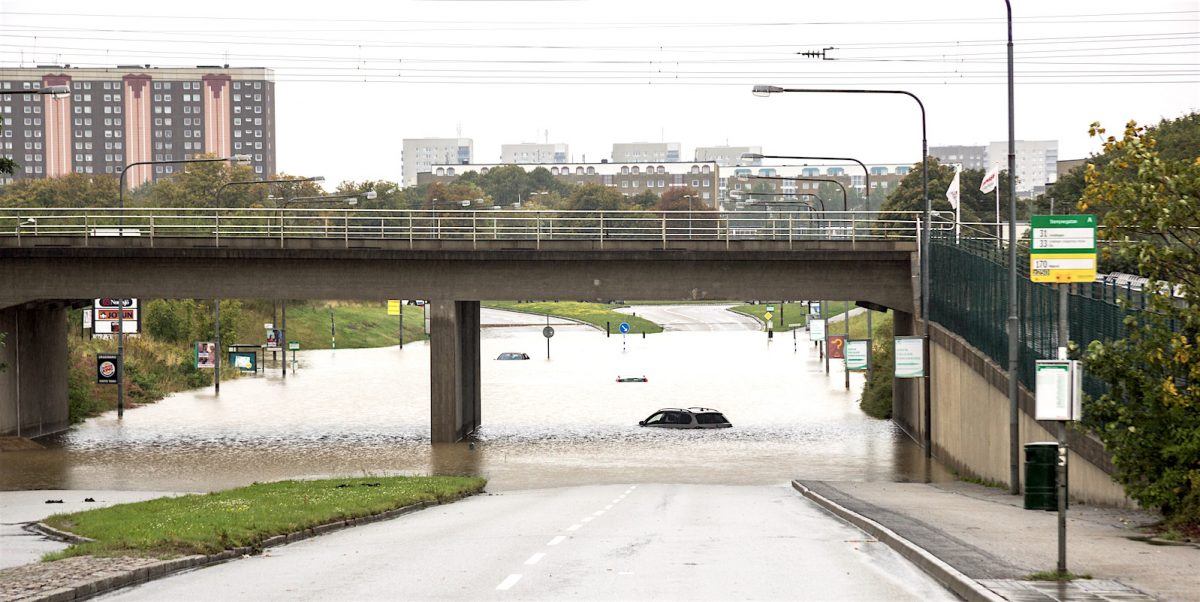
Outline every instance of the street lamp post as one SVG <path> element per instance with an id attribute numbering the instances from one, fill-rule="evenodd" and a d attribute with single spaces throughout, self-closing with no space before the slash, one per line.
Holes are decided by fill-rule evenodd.
<path id="1" fill-rule="evenodd" d="M 929 248 L 931 217 L 931 207 L 928 191 L 928 151 L 925 107 L 921 100 L 913 93 L 902 90 L 829 89 L 788 88 L 766 85 L 754 85 L 753 92 L 757 97 L 780 93 L 886 94 L 907 96 L 916 102 L 921 112 L 922 144 L 922 196 L 924 203 L 920 261 L 921 293 L 921 305 L 924 347 L 923 360 L 924 385 L 923 440 L 925 458 L 932 458 L 929 327 L 929 303 L 930 287 L 929 264 Z M 1010 16 L 1009 76 L 1010 88 L 1010 170 L 1014 161 L 1012 135 L 1011 106 L 1012 57 L 1011 50 L 1011 20 Z M 1011 367 L 1012 357 L 1015 353 L 1012 342 L 1012 330 L 1016 327 L 1015 318 L 1010 314 L 1010 379 L 1014 371 Z M 1015 234 L 1010 229 L 1010 271 L 1015 263 Z M 1010 293 L 1010 311 L 1016 295 Z M 1015 276 L 1010 274 L 1010 280 L 1015 282 Z M 1010 383 L 1010 404 L 1012 387 Z M 1016 205 L 1014 200 L 1010 205 Z"/>
<path id="2" fill-rule="evenodd" d="M 1009 266 L 1007 333 L 1008 337 L 1008 388 L 1010 416 L 1009 433 L 1010 455 L 1010 493 L 1015 495 L 1020 493 L 1019 474 L 1019 394 L 1017 381 L 1019 341 L 1019 322 L 1017 298 L 1018 290 L 1016 264 L 1017 259 L 1016 210 L 1015 182 L 1016 178 L 1014 96 L 1014 61 L 1011 1 L 1005 0 L 1007 13 L 1007 85 L 1008 107 L 1008 156 L 1009 188 L 1009 222 L 1008 226 Z M 1065 551 L 1063 551 L 1059 569 L 1065 571 Z"/>
<path id="3" fill-rule="evenodd" d="M 683 195 L 683 198 L 687 199 L 688 203 L 688 238 L 691 239 L 692 237 L 692 225 L 693 205 L 693 201 L 696 195 Z"/>
<path id="4" fill-rule="evenodd" d="M 214 195 L 215 205 L 219 209 L 222 204 L 221 199 L 224 189 L 230 186 L 241 185 L 272 184 L 290 182 L 319 182 L 324 181 L 323 175 L 307 178 L 260 180 L 230 181 L 219 186 Z M 215 341 L 217 352 L 214 364 L 214 394 L 219 396 L 220 380 L 221 353 L 220 314 L 220 298 L 216 298 L 214 305 Z M 286 362 L 286 350 L 283 358 Z"/>
<path id="5" fill-rule="evenodd" d="M 341 202 L 351 205 L 357 204 L 358 194 L 344 194 L 342 195 L 330 195 L 295 197 L 284 199 L 280 206 L 281 212 L 289 204 L 300 202 L 311 203 L 334 202 Z M 281 346 L 283 357 L 281 368 L 282 377 L 286 379 L 287 371 L 287 349 L 286 344 L 287 340 L 286 329 L 286 298 L 280 300 L 280 335 L 277 344 Z M 369 190 L 361 196 L 367 199 L 377 199 L 377 191 Z M 281 233 L 283 229 L 282 218 L 281 218 Z"/>
<path id="6" fill-rule="evenodd" d="M 248 155 L 235 155 L 225 158 L 186 159 L 165 161 L 146 161 L 130 163 L 123 168 L 119 177 L 119 193 L 118 236 L 124 236 L 123 220 L 124 216 L 124 194 L 126 175 L 131 167 L 142 165 L 173 164 L 220 162 L 229 161 L 238 164 L 248 163 L 252 158 Z M 123 298 L 119 301 L 118 322 L 118 349 L 117 410 L 118 418 L 122 418 L 124 409 L 124 367 L 123 363 L 124 313 L 125 299 Z M 217 307 L 217 326 L 219 331 L 219 301 Z M 218 349 L 218 357 L 216 361 L 219 362 L 219 346 Z"/>
<path id="7" fill-rule="evenodd" d="M 763 159 L 813 160 L 830 161 L 850 161 L 858 164 L 864 170 L 866 194 L 867 211 L 871 210 L 869 197 L 870 191 L 870 171 L 864 163 L 858 159 L 845 157 L 798 156 L 772 155 L 766 155 L 755 153 L 743 153 L 740 157 L 739 161 L 749 161 Z"/>

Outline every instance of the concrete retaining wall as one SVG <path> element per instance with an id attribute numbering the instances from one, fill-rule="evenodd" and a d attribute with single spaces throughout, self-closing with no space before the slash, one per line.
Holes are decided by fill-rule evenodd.
<path id="1" fill-rule="evenodd" d="M 1007 484 L 1010 473 L 1009 438 L 1009 404 L 1005 371 L 956 335 L 934 324 L 931 328 L 932 418 L 932 438 L 935 457 L 961 474 Z M 1124 495 L 1123 488 L 1112 480 L 1113 467 L 1099 440 L 1079 429 L 1069 428 L 1068 443 L 1070 448 L 1068 480 L 1071 498 L 1081 502 L 1127 507 L 1135 504 Z M 1020 395 L 1021 418 L 1019 426 L 1021 443 L 1054 441 L 1053 424 L 1034 421 L 1034 398 L 1028 390 L 1021 386 Z M 1022 449 L 1020 461 L 1021 481 L 1024 484 L 1024 453 Z"/>

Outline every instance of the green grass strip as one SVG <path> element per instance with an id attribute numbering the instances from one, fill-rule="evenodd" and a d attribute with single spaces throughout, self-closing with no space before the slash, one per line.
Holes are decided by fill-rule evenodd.
<path id="1" fill-rule="evenodd" d="M 44 522 L 52 527 L 96 540 L 74 545 L 63 551 L 48 554 L 42 559 L 53 560 L 80 555 L 165 557 L 194 554 L 210 554 L 242 546 L 257 546 L 272 536 L 293 533 L 336 521 L 368 516 L 422 502 L 443 502 L 480 492 L 487 481 L 474 477 L 433 476 L 429 477 L 371 477 L 316 480 L 294 480 L 264 483 L 218 492 L 169 497 L 49 517 Z"/>
<path id="2" fill-rule="evenodd" d="M 624 306 L 610 304 L 581 302 L 526 302 L 504 301 L 487 301 L 482 304 L 490 308 L 553 316 L 575 320 L 591 324 L 604 331 L 607 322 L 610 326 L 613 334 L 618 334 L 618 325 L 622 322 L 627 322 L 630 326 L 630 334 L 649 333 L 662 333 L 662 327 L 654 322 L 638 317 L 616 312 L 611 310 Z"/>
<path id="3" fill-rule="evenodd" d="M 805 327 L 808 310 L 807 303 L 772 303 L 768 302 L 754 305 L 747 304 L 734 306 L 730 310 L 738 313 L 756 318 L 765 323 L 764 316 L 768 304 L 774 308 L 772 313 L 773 329 L 777 331 L 785 331 Z"/>

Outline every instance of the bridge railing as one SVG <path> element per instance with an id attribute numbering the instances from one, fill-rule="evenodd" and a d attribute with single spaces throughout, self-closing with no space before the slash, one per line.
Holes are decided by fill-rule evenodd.
<path id="1" fill-rule="evenodd" d="M 214 208 L 209 209 L 147 208 L 110 209 L 0 208 L 0 238 L 15 238 L 19 246 L 23 239 L 52 236 L 85 238 L 127 236 L 158 238 L 190 237 L 211 238 L 219 245 L 222 238 L 258 238 L 276 240 L 281 247 L 290 239 L 341 239 L 345 241 L 371 239 L 404 240 L 532 240 L 536 242 L 558 240 L 629 241 L 734 240 L 771 240 L 782 241 L 829 240 L 918 239 L 920 230 L 921 212 L 811 211 L 567 211 L 545 210 L 413 210 Z M 936 215 L 933 229 L 947 232 L 954 224 Z"/>

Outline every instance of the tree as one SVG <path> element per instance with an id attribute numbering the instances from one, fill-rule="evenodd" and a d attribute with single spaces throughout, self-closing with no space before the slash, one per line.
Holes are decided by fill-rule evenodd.
<path id="1" fill-rule="evenodd" d="M 671 187 L 662 194 L 657 209 L 665 211 L 703 211 L 713 209 L 705 202 L 700 199 L 700 193 L 694 188 L 686 186 Z"/>
<path id="2" fill-rule="evenodd" d="M 614 188 L 596 183 L 589 183 L 574 187 L 570 194 L 565 200 L 565 205 L 562 209 L 571 210 L 596 211 L 615 211 L 627 209 L 624 196 Z"/>
<path id="3" fill-rule="evenodd" d="M 1115 478 L 1123 484 L 1128 495 L 1144 506 L 1161 508 L 1170 528 L 1200 528 L 1200 305 L 1194 303 L 1200 293 L 1200 162 L 1196 147 L 1174 159 L 1163 156 L 1154 131 L 1129 122 L 1121 138 L 1104 137 L 1104 160 L 1088 164 L 1079 210 L 1086 211 L 1100 205 L 1108 209 L 1100 218 L 1099 238 L 1122 243 L 1103 247 L 1101 251 L 1134 262 L 1138 273 L 1149 278 L 1149 310 L 1126 317 L 1127 338 L 1114 341 L 1092 341 L 1085 354 L 1087 371 L 1110 384 L 1109 391 L 1086 405 L 1085 422 L 1099 433 L 1117 470 Z M 1104 136 L 1105 130 L 1095 123 L 1090 130 L 1091 136 Z"/>
<path id="4" fill-rule="evenodd" d="M 966 223 L 983 223 L 1006 222 L 1008 218 L 1006 194 L 1009 179 L 1006 171 L 1001 171 L 998 183 L 1001 194 L 1000 213 L 998 221 L 995 206 L 995 192 L 983 193 L 979 188 L 985 173 L 981 170 L 964 169 L 960 174 L 961 222 Z M 925 209 L 922 194 L 922 166 L 918 162 L 901 181 L 899 186 L 893 189 L 881 207 L 881 211 L 902 211 L 921 212 Z M 955 169 L 952 165 L 943 165 L 934 157 L 929 157 L 929 169 L 928 192 L 933 212 L 944 212 L 943 218 L 953 221 L 954 209 L 945 195 L 954 177 Z"/>

